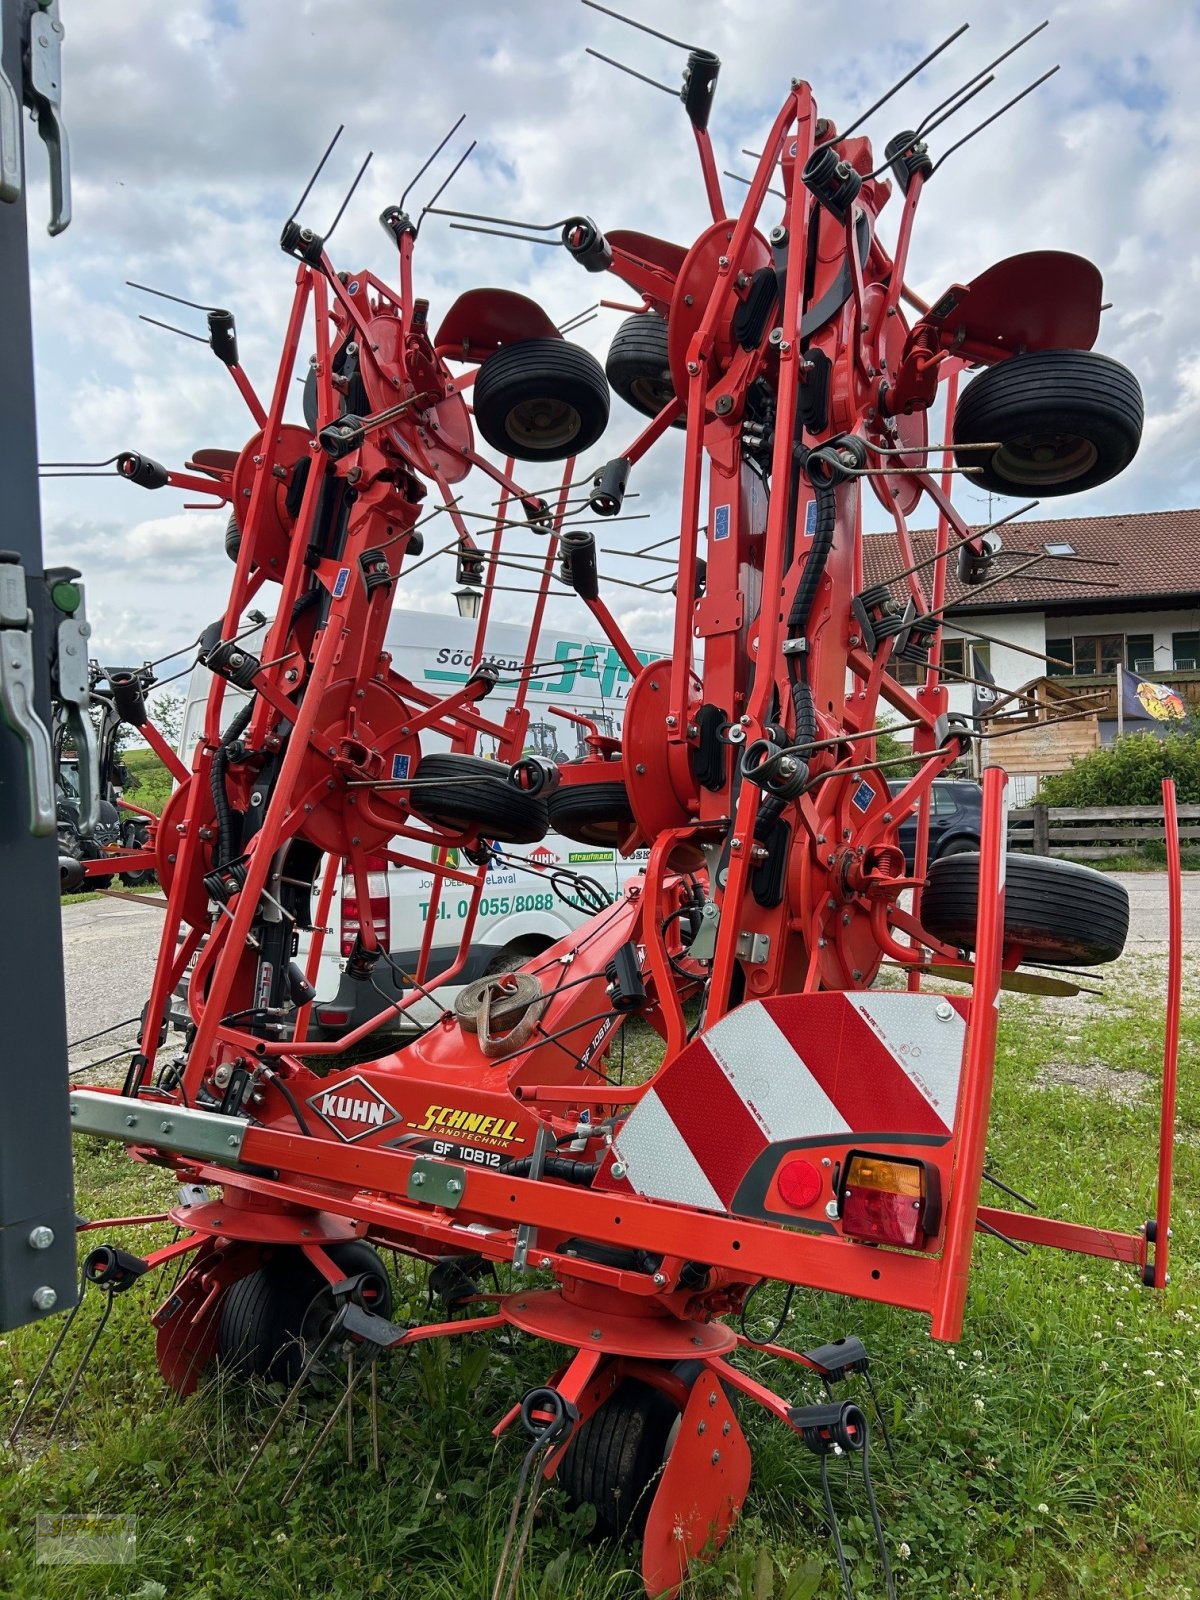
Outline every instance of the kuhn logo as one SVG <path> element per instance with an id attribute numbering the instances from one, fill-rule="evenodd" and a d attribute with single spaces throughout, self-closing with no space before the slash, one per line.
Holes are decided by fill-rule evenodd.
<path id="1" fill-rule="evenodd" d="M 401 1120 L 398 1112 L 362 1077 L 356 1076 L 341 1082 L 333 1088 L 310 1097 L 307 1102 L 345 1142 L 354 1142 L 377 1130 Z"/>
<path id="2" fill-rule="evenodd" d="M 540 865 L 556 865 L 560 859 L 554 851 L 542 845 L 528 852 L 527 860 Z"/>

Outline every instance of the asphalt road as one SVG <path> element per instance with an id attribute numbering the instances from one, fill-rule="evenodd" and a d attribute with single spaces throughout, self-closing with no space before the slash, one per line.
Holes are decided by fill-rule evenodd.
<path id="1" fill-rule="evenodd" d="M 154 905 L 104 898 L 62 907 L 69 1040 L 79 1040 L 119 1024 L 127 1024 L 70 1050 L 70 1067 L 79 1067 L 119 1050 L 128 1053 L 135 1047 L 138 1016 L 149 992 L 162 917 L 162 910 Z M 1119 873 L 1111 875 L 1128 887 L 1131 904 L 1131 924 L 1128 948 L 1165 943 L 1167 927 L 1166 874 Z M 1184 874 L 1184 931 L 1186 944 L 1195 949 L 1200 943 L 1200 872 Z"/>

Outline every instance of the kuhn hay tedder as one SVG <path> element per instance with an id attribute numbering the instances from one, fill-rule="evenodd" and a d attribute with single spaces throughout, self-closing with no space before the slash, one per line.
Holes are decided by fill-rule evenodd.
<path id="1" fill-rule="evenodd" d="M 86 1257 L 85 1279 L 111 1295 L 167 1261 L 185 1266 L 153 1317 L 162 1377 L 178 1393 L 194 1390 L 210 1363 L 299 1382 L 332 1342 L 351 1345 L 355 1385 L 385 1352 L 492 1329 L 519 1329 L 569 1354 L 497 1427 L 522 1421 L 533 1437 L 496 1589 L 515 1581 L 539 1481 L 554 1474 L 606 1531 L 640 1534 L 646 1592 L 674 1596 L 692 1559 L 727 1537 L 752 1473 L 737 1402 L 755 1401 L 819 1455 L 867 1453 L 867 1417 L 849 1400 L 796 1407 L 739 1368 L 737 1315 L 763 1279 L 926 1312 L 936 1339 L 959 1338 L 975 1232 L 1125 1260 L 1151 1284 L 1164 1278 L 1171 1121 L 1155 1224 L 1123 1234 L 980 1205 L 1000 990 L 1070 993 L 1070 970 L 1120 955 L 1129 912 L 1122 888 L 1072 863 L 1005 853 L 1005 774 L 984 771 L 982 848 L 926 865 L 930 789 L 979 735 L 949 711 L 939 643 L 949 575 L 981 589 L 1011 571 L 994 529 L 968 526 L 948 492 L 955 471 L 1000 495 L 1063 495 L 1112 478 L 1137 451 L 1143 406 L 1135 377 L 1093 348 L 1101 319 L 1101 275 L 1075 254 L 1012 256 L 925 304 L 904 281 L 914 220 L 936 164 L 925 138 L 992 81 L 990 66 L 884 149 L 819 114 L 809 83 L 793 79 L 735 213 L 728 210 L 707 129 L 720 62 L 689 46 L 681 101 L 693 128 L 711 219 L 687 245 L 574 217 L 551 227 L 451 212 L 462 223 L 552 244 L 635 295 L 603 368 L 528 297 L 496 287 L 464 292 L 436 325 L 413 283 L 419 225 L 399 204 L 382 213 L 398 279 L 336 269 L 324 238 L 292 216 L 281 238 L 297 269 L 281 362 L 264 402 L 241 367 L 230 314 L 209 312 L 210 338 L 254 417 L 248 441 L 198 451 L 181 472 L 130 451 L 116 469 L 139 486 L 199 491 L 229 506 L 230 600 L 201 650 L 216 678 L 204 735 L 156 830 L 157 872 L 170 897 L 141 1036 L 122 1089 L 75 1089 L 74 1128 L 116 1138 L 193 1189 L 172 1216 L 181 1237 L 143 1257 L 107 1243 Z M 363 1060 L 372 1022 L 335 1041 L 307 1038 L 312 985 L 335 878 L 352 880 L 359 924 L 347 962 L 365 984 L 385 961 L 370 914 L 372 857 L 434 873 L 433 907 L 401 1009 L 462 970 L 489 861 L 507 843 L 536 841 L 550 828 L 586 844 L 649 852 L 643 876 L 581 929 L 514 972 L 466 986 L 439 1022 L 388 1055 Z M 673 645 L 643 667 L 607 605 L 593 527 L 619 514 L 640 462 L 671 427 L 683 430 Z M 580 760 L 524 755 L 546 598 L 561 589 L 584 604 L 633 675 L 620 740 L 592 728 Z M 473 670 L 441 699 L 396 673 L 382 644 L 395 592 L 417 564 L 433 516 L 452 524 L 457 581 L 480 592 Z M 492 598 L 514 567 L 534 596 L 520 689 L 501 719 L 488 716 Z M 406 1328 L 391 1321 L 385 1251 L 437 1264 L 445 1320 Z M 894 523 L 894 581 L 865 587 L 861 496 L 869 486 Z M 634 1017 L 662 1036 L 662 1064 L 643 1082 L 617 1081 L 613 1044 Z M 594 471 L 575 468 L 608 425 L 611 387 L 649 422 L 627 448 Z M 875 751 L 883 706 L 910 730 L 917 769 L 894 793 Z M 853 1338 L 807 1352 L 755 1344 L 832 1382 L 867 1364 Z M 437 902 L 463 902 L 457 964 L 430 969 Z M 274 609 L 261 657 L 242 647 L 238 621 L 256 596 Z M 484 1297 L 471 1275 L 490 1261 L 531 1274 L 526 1288 Z M 917 561 L 907 521 L 922 503 L 937 512 L 936 555 Z M 164 1049 L 167 1003 L 189 969 L 185 1045 Z M 1180 972 L 1176 899 L 1166 1081 L 1170 1100 Z M 483 524 L 462 503 L 467 478 L 497 494 Z M 309 353 L 302 424 L 284 420 L 298 365 Z M 917 813 L 916 869 L 909 873 L 896 834 Z M 890 254 L 876 228 L 888 200 L 900 214 Z M 232 721 L 221 715 L 226 682 L 250 695 Z M 929 414 L 944 399 L 945 443 L 930 444 Z M 315 929 L 306 971 L 293 957 L 300 929 Z M 472 754 L 480 735 L 497 742 L 498 761 Z M 923 669 L 918 686 L 899 682 L 898 661 Z M 900 987 L 873 987 L 885 963 Z"/>

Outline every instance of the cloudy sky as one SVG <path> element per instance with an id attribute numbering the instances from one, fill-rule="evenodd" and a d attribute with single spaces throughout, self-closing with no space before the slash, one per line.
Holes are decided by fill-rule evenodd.
<path id="1" fill-rule="evenodd" d="M 100 459 L 133 447 L 176 466 L 197 446 L 241 447 L 253 428 L 230 378 L 206 348 L 138 321 L 140 311 L 203 333 L 203 316 L 126 289 L 127 277 L 237 314 L 243 366 L 264 396 L 270 388 L 295 270 L 277 246 L 279 229 L 338 122 L 347 130 L 301 217 L 323 231 L 366 151 L 375 156 L 330 248 L 337 265 L 392 274 L 395 259 L 376 221 L 462 111 L 468 117 L 443 159 L 416 188 L 409 208 L 426 200 L 470 138 L 478 144 L 442 204 L 544 222 L 581 210 L 601 223 L 689 242 L 709 220 L 688 124 L 680 104 L 583 54 L 589 44 L 667 82 L 678 82 L 683 53 L 569 0 L 363 0 L 348 9 L 313 0 L 66 0 L 65 111 L 72 142 L 75 221 L 63 237 L 46 239 L 41 145 L 29 134 L 40 449 L 43 460 Z M 1200 287 L 1194 220 L 1200 196 L 1200 123 L 1195 104 L 1200 18 L 1188 0 L 1019 0 L 997 8 L 932 0 L 915 7 L 865 0 L 854 8 L 770 0 L 629 0 L 631 14 L 720 54 L 723 64 L 711 130 L 720 166 L 744 172 L 793 75 L 812 81 L 821 110 L 844 125 L 966 17 L 971 30 L 867 124 L 877 149 L 1049 13 L 1051 26 L 1003 68 L 999 80 L 934 138 L 934 153 L 1057 61 L 1062 72 L 946 163 L 923 195 L 908 277 L 928 298 L 1006 255 L 1037 247 L 1076 250 L 1100 265 L 1108 301 L 1098 345 L 1139 374 L 1149 415 L 1139 458 L 1123 476 L 1091 495 L 1043 502 L 1041 516 L 1200 504 Z M 158 655 L 189 640 L 222 609 L 231 569 L 222 550 L 223 517 L 185 509 L 175 490 L 148 493 L 115 479 L 44 483 L 46 554 L 84 569 L 98 656 L 108 664 Z M 558 323 L 621 284 L 584 274 L 560 252 L 450 229 L 447 218 L 429 217 L 417 248 L 416 283 L 436 323 L 462 289 L 496 283 L 534 296 Z M 674 498 L 680 460 L 676 436 L 636 473 L 643 521 L 612 525 L 599 543 L 631 550 L 678 530 Z M 663 640 L 670 601 L 623 587 L 611 602 L 638 644 Z M 450 559 L 428 564 L 402 592 L 402 603 L 452 611 Z M 584 464 L 615 454 L 637 433 L 637 416 L 615 398 L 609 431 Z M 621 313 L 603 311 L 576 336 L 602 359 Z M 464 505 L 487 507 L 490 483 L 467 481 Z M 604 558 L 610 572 L 643 578 L 655 569 Z M 562 599 L 551 620 L 577 625 L 578 602 Z M 880 223 L 890 245 L 899 208 L 894 196 Z M 505 596 L 507 616 L 519 616 L 524 597 Z M 986 509 L 963 492 L 967 515 Z M 742 187 L 725 181 L 731 209 Z"/>

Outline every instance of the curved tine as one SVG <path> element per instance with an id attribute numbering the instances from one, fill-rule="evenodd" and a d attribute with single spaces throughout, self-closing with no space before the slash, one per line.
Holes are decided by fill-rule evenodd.
<path id="1" fill-rule="evenodd" d="M 7 1443 L 11 1446 L 19 1435 L 25 1419 L 54 1363 L 69 1331 L 82 1305 L 87 1284 L 86 1271 L 81 1276 L 77 1300 L 70 1312 L 63 1320 L 55 1340 L 27 1396 L 24 1404 L 7 1435 Z"/>
<path id="2" fill-rule="evenodd" d="M 664 84 L 588 46 L 584 49 L 586 53 L 632 76 L 642 82 L 669 94 L 675 98 L 679 98 L 679 91 L 672 87 Z"/>
<path id="3" fill-rule="evenodd" d="M 373 151 L 369 151 L 347 192 L 332 222 L 324 235 L 324 240 L 327 244 L 341 219 L 366 170 L 373 156 Z"/>
<path id="4" fill-rule="evenodd" d="M 995 69 L 1038 34 L 1050 25 L 1047 18 L 989 63 L 931 110 L 915 131 L 918 138 L 929 129 L 931 119 L 959 95 L 972 87 L 982 75 L 993 73 Z"/>
<path id="5" fill-rule="evenodd" d="M 1060 65 L 1056 64 L 1012 98 L 957 142 L 946 150 L 934 165 L 934 173 L 942 166 L 948 157 L 972 139 L 980 132 L 1040 86 L 1061 69 Z"/>
<path id="6" fill-rule="evenodd" d="M 125 285 L 159 298 L 165 299 L 192 309 L 197 309 L 205 312 L 209 312 L 224 309 L 195 302 L 136 282 L 132 280 L 125 280 Z"/>
<path id="7" fill-rule="evenodd" d="M 691 51 L 699 48 L 665 34 L 645 24 L 598 3 L 598 0 L 581 0 L 585 5 L 641 31 L 679 48 Z"/>
<path id="8" fill-rule="evenodd" d="M 473 139 L 443 182 L 435 192 L 429 204 L 422 209 L 421 217 L 423 218 L 426 213 L 434 209 L 434 203 L 445 191 L 477 146 L 477 141 Z"/>
<path id="9" fill-rule="evenodd" d="M 310 193 L 328 158 L 341 135 L 344 130 L 344 124 L 339 124 L 337 129 L 287 220 L 292 222 Z"/>
<path id="10" fill-rule="evenodd" d="M 885 94 L 864 111 L 846 128 L 816 147 L 818 150 L 843 140 L 848 137 L 902 88 L 968 30 L 970 23 L 964 23 L 887 90 Z"/>
<path id="11" fill-rule="evenodd" d="M 60 1420 L 73 1397 L 111 1313 L 115 1296 L 114 1292 L 111 1288 L 106 1291 L 106 1303 L 100 1318 L 79 1361 L 49 1425 L 48 1435 L 53 1435 Z"/>
<path id="12" fill-rule="evenodd" d="M 463 113 L 424 163 L 404 190 L 399 203 L 400 211 L 404 210 L 405 203 L 412 189 L 433 163 L 465 119 L 466 113 Z"/>

